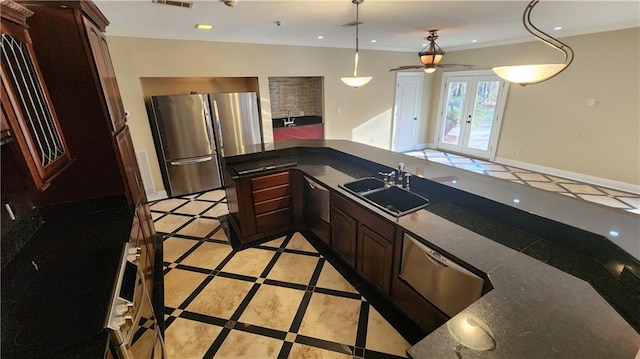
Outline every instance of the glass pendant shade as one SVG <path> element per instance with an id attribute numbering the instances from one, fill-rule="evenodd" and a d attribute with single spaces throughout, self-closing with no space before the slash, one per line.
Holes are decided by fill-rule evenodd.
<path id="1" fill-rule="evenodd" d="M 355 23 L 356 29 L 356 43 L 354 65 L 353 77 L 341 77 L 342 82 L 349 86 L 356 88 L 365 85 L 372 80 L 372 76 L 359 77 L 358 74 L 359 47 L 358 27 L 359 23 L 359 17 L 358 6 L 365 0 L 352 0 L 352 3 L 356 4 L 356 19 Z"/>
<path id="2" fill-rule="evenodd" d="M 367 84 L 373 78 L 370 76 L 368 77 L 343 77 L 341 78 L 342 82 L 349 86 L 356 88 Z"/>
<path id="3" fill-rule="evenodd" d="M 498 67 L 494 67 L 492 70 L 500 77 L 507 81 L 520 84 L 521 85 L 525 85 L 537 83 L 544 81 L 554 76 L 564 69 L 568 65 L 564 64 L 539 64 L 535 65 L 506 66 Z"/>
<path id="4" fill-rule="evenodd" d="M 572 63 L 574 54 L 572 49 L 566 44 L 544 32 L 531 23 L 530 15 L 532 10 L 540 0 L 532 0 L 525 9 L 522 20 L 525 28 L 529 33 L 543 42 L 564 54 L 564 62 L 556 64 L 542 64 L 494 67 L 492 70 L 500 77 L 507 81 L 520 84 L 522 86 L 539 83 L 555 77 L 566 69 Z"/>
<path id="5" fill-rule="evenodd" d="M 420 60 L 424 65 L 435 64 L 439 64 L 443 57 L 443 54 L 441 54 L 435 53 L 437 54 L 429 53 L 425 53 L 421 52 L 420 55 Z"/>
<path id="6" fill-rule="evenodd" d="M 426 64 L 424 70 L 424 72 L 430 74 L 430 73 L 434 73 L 436 70 L 436 66 L 433 64 Z"/>

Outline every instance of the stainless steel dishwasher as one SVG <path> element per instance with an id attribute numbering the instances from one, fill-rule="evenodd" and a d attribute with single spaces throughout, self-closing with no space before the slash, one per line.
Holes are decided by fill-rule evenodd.
<path id="1" fill-rule="evenodd" d="M 481 297 L 484 280 L 461 266 L 446 258 L 436 251 L 430 248 L 409 235 L 405 234 L 403 240 L 403 248 L 400 275 L 411 287 L 450 317 L 455 315 Z"/>
<path id="2" fill-rule="evenodd" d="M 329 223 L 330 219 L 329 190 L 311 179 L 305 176 L 306 183 L 304 193 L 304 203 L 306 208 L 311 212 L 323 220 L 324 222 Z"/>

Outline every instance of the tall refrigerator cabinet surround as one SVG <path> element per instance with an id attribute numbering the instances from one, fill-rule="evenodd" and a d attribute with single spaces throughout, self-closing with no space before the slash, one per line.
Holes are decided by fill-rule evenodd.
<path id="1" fill-rule="evenodd" d="M 220 165 L 225 146 L 236 152 L 240 148 L 247 148 L 243 153 L 259 151 L 261 147 L 263 141 L 256 92 L 241 93 L 203 94 L 158 96 L 152 96 L 150 121 L 166 191 L 170 197 L 204 191 L 223 186 Z"/>

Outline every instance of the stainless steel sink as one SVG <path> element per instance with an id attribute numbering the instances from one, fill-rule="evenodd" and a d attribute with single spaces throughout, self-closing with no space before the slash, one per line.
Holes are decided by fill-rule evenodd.
<path id="1" fill-rule="evenodd" d="M 429 203 L 429 200 L 406 189 L 386 184 L 384 181 L 372 177 L 368 177 L 340 185 L 339 186 L 345 189 L 377 207 L 394 216 L 399 217 L 426 207 Z"/>

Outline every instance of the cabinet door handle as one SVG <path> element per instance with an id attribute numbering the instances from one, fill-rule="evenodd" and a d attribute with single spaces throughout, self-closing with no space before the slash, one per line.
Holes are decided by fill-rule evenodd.
<path id="1" fill-rule="evenodd" d="M 5 206 L 5 208 L 8 214 L 10 219 L 15 221 L 16 219 L 16 217 L 13 211 L 10 203 L 6 203 Z"/>

